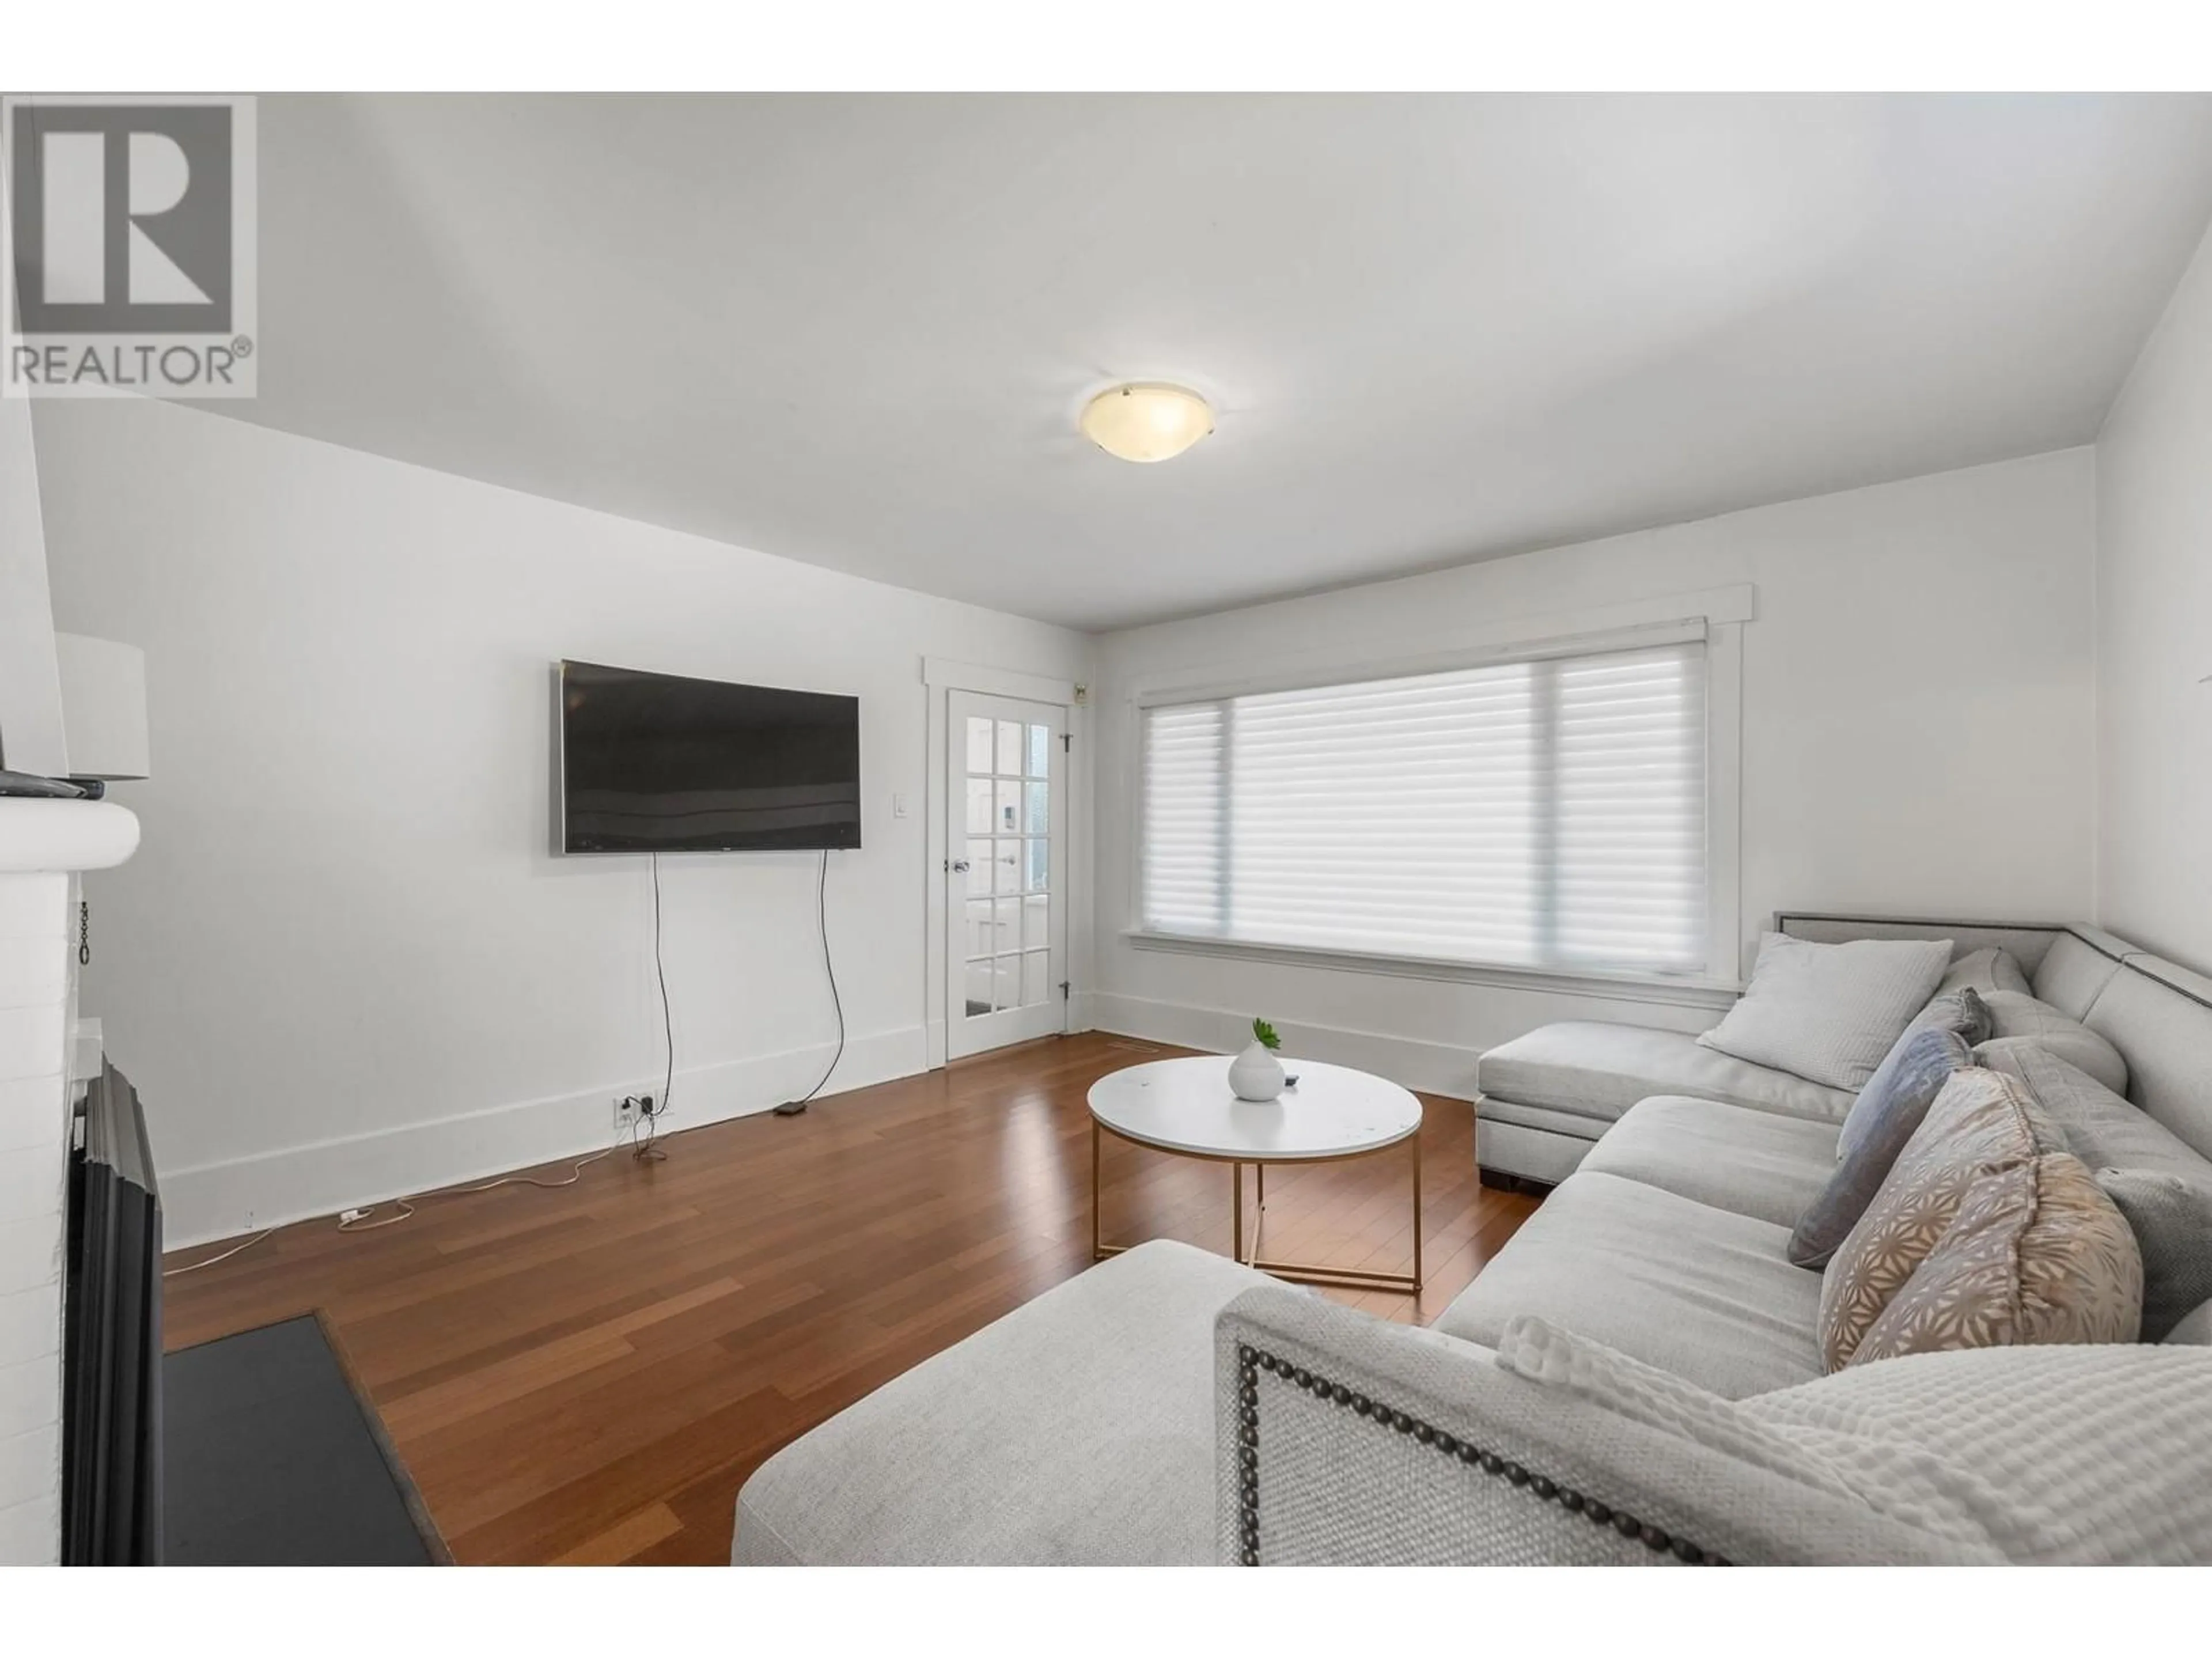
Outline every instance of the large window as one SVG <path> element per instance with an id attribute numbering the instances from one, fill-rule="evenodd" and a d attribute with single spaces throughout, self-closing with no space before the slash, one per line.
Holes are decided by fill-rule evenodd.
<path id="1" fill-rule="evenodd" d="M 1143 710 L 1142 922 L 1149 933 L 1449 962 L 1671 973 L 1701 973 L 1707 962 L 1705 647 L 1696 642 L 1498 663 L 1449 672 L 1152 706 Z"/>

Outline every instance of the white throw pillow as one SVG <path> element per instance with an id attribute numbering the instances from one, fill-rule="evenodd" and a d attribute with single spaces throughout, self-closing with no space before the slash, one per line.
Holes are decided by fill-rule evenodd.
<path id="1" fill-rule="evenodd" d="M 2212 1389 L 2212 1352 L 2132 1344 L 1983 1349 L 1919 1355 L 1872 1363 L 1791 1388 L 1730 1401 L 1594 1341 L 1523 1314 L 1507 1322 L 1497 1351 L 1500 1368 L 1823 1493 L 1844 1496 L 1972 1555 L 2022 1563 L 2200 1563 L 2212 1557 L 2212 1439 L 2203 1432 L 2203 1401 Z"/>
<path id="2" fill-rule="evenodd" d="M 1522 1314 L 1507 1319 L 1496 1351 L 1498 1367 L 1544 1387 L 1571 1394 L 1613 1413 L 1838 1497 L 1856 1498 L 1858 1492 L 1815 1453 L 1808 1453 L 1789 1437 L 1755 1420 L 1741 1403 L 1712 1393 L 1701 1386 L 1534 1316 Z"/>
<path id="3" fill-rule="evenodd" d="M 2201 1564 L 2212 1558 L 2212 1437 L 2204 1433 L 2204 1401 L 2212 1396 L 2212 1352 L 2124 1343 L 1982 1348 L 1887 1358 L 1739 1402 L 1744 1413 L 1763 1429 L 1788 1437 L 1889 1516 L 1936 1534 L 1986 1540 L 2015 1564 Z"/>
<path id="4" fill-rule="evenodd" d="M 1951 961 L 1951 940 L 1861 940 L 1824 945 L 1771 933 L 1765 935 L 1748 989 L 1720 1024 L 1697 1039 L 1705 1047 L 1832 1087 L 1856 1091 L 1864 1087 L 1906 1026 L 1925 1006 Z"/>

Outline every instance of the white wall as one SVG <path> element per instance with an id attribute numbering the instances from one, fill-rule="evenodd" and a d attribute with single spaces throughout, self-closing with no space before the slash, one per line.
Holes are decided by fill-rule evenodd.
<path id="1" fill-rule="evenodd" d="M 1106 636 L 1101 652 L 1097 990 L 1092 1017 L 1103 1028 L 1229 1047 L 1240 1020 L 1264 1012 L 1312 1055 L 1385 1066 L 1409 1084 L 1467 1093 L 1479 1051 L 1550 1018 L 1599 1017 L 1700 1030 L 1715 1018 L 1710 998 L 1653 1002 L 1336 971 L 1136 949 L 1119 936 L 1133 918 L 1132 681 L 1190 668 L 1265 673 L 1314 650 L 1375 657 L 1440 641 L 1456 627 L 1752 582 L 1758 617 L 1743 629 L 1741 906 L 1747 937 L 1782 908 L 2037 920 L 2082 918 L 2091 913 L 2094 491 L 2092 453 L 2081 449 L 1729 514 L 1718 519 Z"/>
<path id="2" fill-rule="evenodd" d="M 65 773 L 58 680 L 29 404 L 22 399 L 0 399 L 0 748 L 9 769 L 48 775 Z"/>
<path id="3" fill-rule="evenodd" d="M 866 846 L 832 858 L 828 907 L 852 1039 L 832 1088 L 845 1089 L 924 1068 L 925 653 L 1069 679 L 1087 678 L 1087 636 L 167 405 L 105 403 L 42 405 L 37 414 L 58 623 L 145 649 L 155 777 L 116 792 L 143 817 L 146 848 L 131 866 L 88 878 L 95 950 L 82 1000 L 147 1101 L 173 1241 L 216 1235 L 604 1145 L 615 1094 L 661 1084 L 661 1036 L 643 858 L 556 859 L 549 853 L 550 663 L 562 657 L 860 695 Z M 663 859 L 669 969 L 679 1069 L 669 1129 L 761 1108 L 805 1088 L 829 1058 L 835 1024 L 814 940 L 814 854 Z"/>
<path id="4" fill-rule="evenodd" d="M 2212 234 L 2206 238 L 2108 419 L 2098 445 L 2100 830 L 2097 866 L 2099 920 L 2115 933 L 2201 969 L 2212 969 Z"/>
<path id="5" fill-rule="evenodd" d="M 61 1250 L 68 1118 L 61 1066 L 69 994 L 64 928 L 69 878 L 58 874 L 21 875 L 0 872 L 0 1564 L 46 1563 L 58 1559 L 60 1424 Z M 0 398 L 0 736 L 10 769 L 50 775 L 66 772 L 52 625 L 28 404 Z"/>

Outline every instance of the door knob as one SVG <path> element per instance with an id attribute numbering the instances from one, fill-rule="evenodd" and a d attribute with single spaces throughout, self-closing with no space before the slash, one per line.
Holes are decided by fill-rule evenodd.
<path id="1" fill-rule="evenodd" d="M 951 873 L 966 873 L 970 868 L 969 861 L 964 858 L 950 861 L 948 867 Z"/>

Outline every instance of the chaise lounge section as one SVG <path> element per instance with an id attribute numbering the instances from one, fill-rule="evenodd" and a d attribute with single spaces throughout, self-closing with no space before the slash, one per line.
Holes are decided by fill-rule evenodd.
<path id="1" fill-rule="evenodd" d="M 1700 1047 L 1692 1034 L 1590 1021 L 1570 1021 L 1547 1025 L 1483 1054 L 1478 1066 L 1477 1159 L 1490 1184 L 1557 1185 L 1572 1173 L 1596 1141 L 1639 1102 L 1658 1096 L 1720 1102 L 1816 1123 L 1839 1124 L 1855 1097 L 1849 1093 Z"/>

